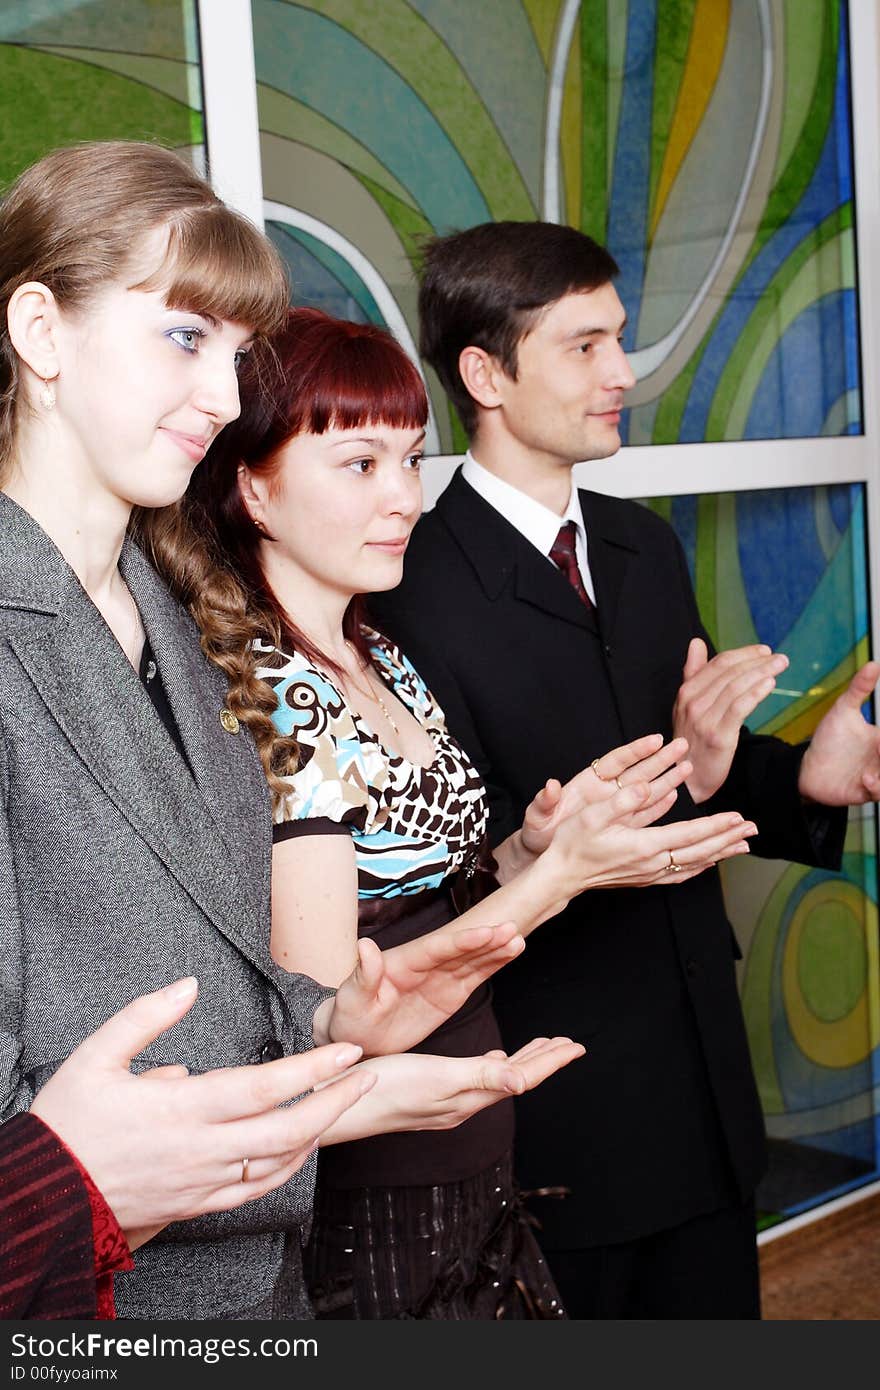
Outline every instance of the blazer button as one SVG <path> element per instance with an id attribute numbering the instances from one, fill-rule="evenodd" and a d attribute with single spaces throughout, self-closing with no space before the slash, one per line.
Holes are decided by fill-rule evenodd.
<path id="1" fill-rule="evenodd" d="M 693 959 L 689 959 L 686 963 L 685 969 L 689 978 L 694 979 L 700 976 L 701 970 L 699 963 Z"/>
<path id="2" fill-rule="evenodd" d="M 260 1063 L 264 1063 L 276 1060 L 284 1056 L 284 1047 L 278 1038 L 271 1038 L 262 1047 L 259 1054 Z"/>
<path id="3" fill-rule="evenodd" d="M 240 722 L 234 713 L 227 708 L 222 708 L 219 713 L 219 720 L 224 730 L 228 733 L 233 734 L 238 734 L 240 727 Z"/>
<path id="4" fill-rule="evenodd" d="M 604 645 L 604 650 L 606 657 L 611 658 L 613 654 L 613 648 L 608 644 Z"/>

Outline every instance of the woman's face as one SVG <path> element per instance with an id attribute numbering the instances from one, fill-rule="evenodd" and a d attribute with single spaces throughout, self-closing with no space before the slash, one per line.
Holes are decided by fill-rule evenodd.
<path id="1" fill-rule="evenodd" d="M 237 369 L 252 337 L 249 327 L 211 319 L 167 305 L 162 292 L 131 289 L 123 284 L 111 284 L 82 315 L 61 315 L 58 333 L 60 371 L 54 386 L 57 401 L 52 420 L 77 471 L 77 482 L 89 495 L 110 494 L 124 504 L 151 507 L 166 505 L 182 497 L 192 472 L 221 428 L 239 413 Z"/>
<path id="2" fill-rule="evenodd" d="M 248 509 L 273 540 L 263 543 L 266 565 L 276 574 L 280 566 L 294 579 L 297 574 L 334 590 L 343 597 L 393 588 L 401 581 L 405 548 L 422 506 L 420 467 L 425 429 L 397 428 L 378 423 L 345 430 L 331 428 L 321 435 L 304 433 L 289 440 L 281 452 L 279 466 L 272 479 L 245 474 L 243 485 Z"/>

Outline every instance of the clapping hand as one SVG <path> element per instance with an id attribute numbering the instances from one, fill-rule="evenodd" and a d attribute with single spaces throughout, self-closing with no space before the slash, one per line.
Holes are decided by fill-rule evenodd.
<path id="1" fill-rule="evenodd" d="M 304 1164 L 322 1132 L 373 1085 L 375 1078 L 368 1069 L 349 1071 L 361 1049 L 342 1043 L 259 1065 L 234 1067 L 191 1076 L 183 1066 L 166 1066 L 132 1075 L 130 1060 L 187 1012 L 196 998 L 197 982 L 190 978 L 136 999 L 112 1017 L 73 1052 L 35 1096 L 30 1110 L 48 1125 L 83 1164 L 112 1210 L 133 1250 L 171 1221 L 236 1207 L 281 1186 Z M 304 1097 L 291 1107 L 283 1104 L 298 1096 Z M 318 1085 L 320 1092 L 302 1095 Z"/>
<path id="2" fill-rule="evenodd" d="M 801 764 L 798 789 L 804 798 L 830 806 L 856 805 L 880 799 L 880 735 L 877 728 L 866 721 L 861 712 L 861 706 L 873 694 L 880 672 L 880 663 L 872 660 L 862 667 L 853 677 L 846 691 L 838 698 L 819 723 Z"/>
<path id="3" fill-rule="evenodd" d="M 610 799 L 581 807 L 557 826 L 550 845 L 539 860 L 563 887 L 564 901 L 587 889 L 682 883 L 723 859 L 748 852 L 748 838 L 757 833 L 757 827 L 734 811 L 661 825 L 634 825 L 633 814 L 643 812 L 650 795 L 649 784 L 638 782 L 616 791 Z M 663 796 L 647 813 L 656 818 Z"/>
<path id="4" fill-rule="evenodd" d="M 509 1057 L 501 1050 L 474 1057 L 460 1058 L 413 1053 L 372 1058 L 368 1065 L 378 1081 L 372 1091 L 324 1134 L 320 1144 L 346 1142 L 378 1133 L 426 1129 L 436 1130 L 453 1128 L 488 1106 L 528 1091 L 571 1062 L 584 1055 L 584 1046 L 565 1037 L 535 1039 Z"/>
<path id="5" fill-rule="evenodd" d="M 645 826 L 661 818 L 674 804 L 677 795 L 676 788 L 692 773 L 693 765 L 687 757 L 688 745 L 684 738 L 676 738 L 665 745 L 661 734 L 650 734 L 606 753 L 564 785 L 551 778 L 534 798 L 526 811 L 520 835 L 521 846 L 532 856 L 540 855 L 548 846 L 559 823 L 585 807 L 612 799 L 616 790 L 639 783 L 647 784 L 647 795 L 630 814 L 630 825 Z"/>
<path id="6" fill-rule="evenodd" d="M 334 999 L 326 1000 L 315 1013 L 315 1036 L 359 1043 L 368 1055 L 403 1052 L 423 1039 L 461 1007 L 478 986 L 523 950 L 525 942 L 512 922 L 496 926 L 444 927 L 382 952 L 368 937 L 358 940 L 358 964 L 338 989 Z"/>
<path id="7" fill-rule="evenodd" d="M 706 643 L 700 638 L 693 638 L 689 644 L 682 681 L 673 710 L 674 733 L 687 739 L 692 770 L 686 780 L 692 798 L 697 805 L 710 798 L 721 786 L 728 776 L 744 721 L 775 687 L 776 679 L 788 666 L 788 657 L 763 645 L 753 645 L 720 653 L 709 659 Z"/>

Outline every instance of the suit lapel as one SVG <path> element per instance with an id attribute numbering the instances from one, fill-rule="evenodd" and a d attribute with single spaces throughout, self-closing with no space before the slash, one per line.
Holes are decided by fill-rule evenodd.
<path id="1" fill-rule="evenodd" d="M 136 601 L 193 774 L 188 778 L 189 802 L 193 801 L 192 776 L 202 798 L 194 798 L 204 834 L 213 832 L 226 864 L 236 871 L 251 900 L 257 884 L 263 899 L 260 906 L 268 908 L 269 883 L 271 803 L 260 759 L 250 738 L 243 731 L 231 735 L 221 725 L 219 715 L 226 705 L 227 683 L 222 673 L 207 662 L 199 647 L 196 628 L 191 619 L 171 598 L 157 575 L 134 544 L 126 542 L 119 565 Z M 178 754 L 174 766 L 182 765 Z"/>
<path id="2" fill-rule="evenodd" d="M 520 536 L 522 544 L 516 567 L 515 593 L 518 599 L 558 618 L 594 633 L 599 632 L 595 611 L 587 609 L 563 574 L 529 542 Z"/>
<path id="3" fill-rule="evenodd" d="M 495 599 L 510 585 L 515 599 L 593 633 L 598 632 L 595 613 L 587 609 L 560 571 L 509 522 L 465 482 L 459 470 L 437 502 L 436 509 L 453 534 L 474 568 L 489 598 Z"/>
<path id="4" fill-rule="evenodd" d="M 254 856 L 247 876 L 239 875 L 217 820 L 223 818 L 218 802 L 226 788 L 245 782 L 253 793 L 252 768 L 242 751 L 225 767 L 220 751 L 200 735 L 206 680 L 192 654 L 194 640 L 181 614 L 135 548 L 126 544 L 126 572 L 163 672 L 169 671 L 168 694 L 196 775 L 196 784 L 157 716 L 145 689 L 101 616 L 55 547 L 30 516 L 1 497 L 4 550 L 0 571 L 3 607 L 21 610 L 23 620 L 7 640 L 50 715 L 95 781 L 188 893 L 261 969 L 266 969 L 268 943 L 256 940 L 261 917 L 254 902 L 254 885 L 262 883 L 263 901 L 268 891 L 269 813 L 258 827 L 246 826 L 247 847 Z M 259 833 L 266 870 L 260 875 Z M 260 801 L 251 794 L 247 801 L 251 809 Z M 181 688 L 191 680 L 186 700 Z"/>
<path id="5" fill-rule="evenodd" d="M 589 563 L 595 589 L 601 632 L 605 642 L 612 642 L 621 613 L 621 598 L 625 589 L 627 573 L 633 557 L 639 549 L 617 499 L 593 492 L 579 490 L 579 496 L 587 533 Z"/>

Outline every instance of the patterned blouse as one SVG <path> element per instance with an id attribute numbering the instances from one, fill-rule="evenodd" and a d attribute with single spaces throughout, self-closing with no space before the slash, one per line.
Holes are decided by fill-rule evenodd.
<path id="1" fill-rule="evenodd" d="M 265 657 L 256 674 L 273 688 L 279 703 L 273 717 L 280 734 L 296 736 L 300 751 L 300 767 L 287 781 L 291 789 L 275 810 L 275 841 L 300 833 L 350 833 L 355 846 L 359 898 L 389 898 L 433 888 L 458 869 L 483 839 L 489 815 L 484 785 L 463 750 L 447 730 L 443 713 L 408 660 L 390 640 L 370 628 L 363 628 L 374 663 L 384 681 L 430 735 L 435 758 L 426 769 L 386 749 L 358 713 L 349 706 L 333 680 L 301 655 L 290 656 L 266 643 L 255 641 L 255 653 Z"/>

